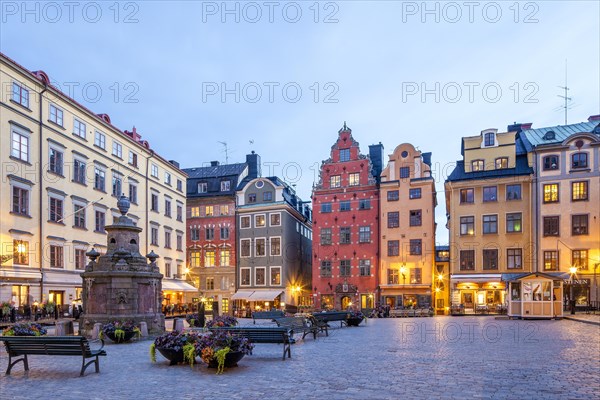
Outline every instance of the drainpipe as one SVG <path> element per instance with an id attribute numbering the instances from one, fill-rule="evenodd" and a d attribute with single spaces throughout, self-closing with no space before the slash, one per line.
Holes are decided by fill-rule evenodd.
<path id="1" fill-rule="evenodd" d="M 150 159 L 154 157 L 154 151 L 149 148 L 150 156 L 146 158 L 146 166 L 145 181 L 146 185 L 145 192 L 145 214 L 146 218 L 145 235 L 145 253 L 149 255 L 149 206 L 148 208 L 149 203 L 148 199 L 149 195 L 148 194 L 150 190 L 149 185 L 149 175 Z"/>
<path id="2" fill-rule="evenodd" d="M 533 197 L 535 202 L 533 207 L 530 206 L 534 213 L 534 217 L 535 223 L 531 233 L 534 252 L 532 257 L 533 259 L 534 267 L 532 272 L 539 272 L 538 259 L 538 248 L 540 243 L 538 239 L 539 223 L 539 204 L 538 175 L 537 170 L 538 166 L 537 157 L 537 152 L 535 148 L 533 150 L 533 168 L 532 189 L 534 193 Z M 531 200 L 532 196 L 530 196 L 530 204 Z"/>
<path id="3" fill-rule="evenodd" d="M 39 233 L 39 241 L 40 239 L 38 254 L 40 262 L 40 303 L 43 303 L 44 289 L 44 276 L 43 269 L 44 255 L 43 248 L 44 250 L 43 242 L 44 244 L 43 235 L 43 219 L 42 215 L 43 211 L 43 176 L 42 166 L 43 152 L 43 123 L 42 119 L 43 101 L 43 95 L 47 90 L 47 83 L 44 81 L 44 87 L 39 95 L 39 154 L 39 169 L 38 174 L 40 199 L 39 200 L 39 223 L 38 227 Z"/>

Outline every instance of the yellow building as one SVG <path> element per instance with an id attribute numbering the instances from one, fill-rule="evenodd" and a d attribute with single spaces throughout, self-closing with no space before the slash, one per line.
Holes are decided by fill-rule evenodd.
<path id="1" fill-rule="evenodd" d="M 483 130 L 480 135 L 462 138 L 462 158 L 445 182 L 445 190 L 450 242 L 450 267 L 451 305 L 453 313 L 495 312 L 502 311 L 505 304 L 505 283 L 501 281 L 501 274 L 531 272 L 534 243 L 532 224 L 532 209 L 531 186 L 533 170 L 524 144 L 513 129 L 500 134 L 496 129 Z"/>
<path id="2" fill-rule="evenodd" d="M 426 308 L 432 307 L 432 278 L 435 262 L 435 208 L 437 203 L 434 179 L 431 175 L 431 153 L 422 153 L 411 144 L 405 143 L 398 146 L 390 156 L 386 167 L 381 174 L 380 191 L 380 272 L 380 292 L 382 303 L 394 308 L 399 306 Z"/>
<path id="3" fill-rule="evenodd" d="M 435 267 L 432 285 L 434 300 L 433 302 L 436 315 L 448 315 L 450 308 L 450 304 L 449 300 L 450 294 L 450 246 L 436 246 L 435 257 Z"/>
<path id="4" fill-rule="evenodd" d="M 42 71 L 31 72 L 0 53 L 0 160 L 2 168 L 0 186 L 0 302 L 14 302 L 16 306 L 31 305 L 35 302 L 50 301 L 67 306 L 81 297 L 81 274 L 87 262 L 86 252 L 93 246 L 102 253 L 107 239 L 104 226 L 110 224 L 119 213 L 116 207 L 117 197 L 123 193 L 129 197 L 132 204 L 129 215 L 144 230 L 139 248 L 146 253 L 153 251 L 160 256 L 159 264 L 164 275 L 163 287 L 165 296 L 182 299 L 184 290 L 196 290 L 178 278 L 184 278 L 185 254 L 185 194 L 183 187 L 186 177 L 175 162 L 162 159 L 136 131 L 122 131 L 112 125 L 109 115 L 94 113 L 53 87 L 47 74 Z"/>

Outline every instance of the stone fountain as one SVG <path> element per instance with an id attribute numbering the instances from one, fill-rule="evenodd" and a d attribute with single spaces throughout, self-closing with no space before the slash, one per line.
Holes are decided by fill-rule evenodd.
<path id="1" fill-rule="evenodd" d="M 133 321 L 137 326 L 141 322 L 146 322 L 150 334 L 162 334 L 165 329 L 164 316 L 161 311 L 162 289 L 162 276 L 156 263 L 157 256 L 153 251 L 145 257 L 139 253 L 139 235 L 142 229 L 134 225 L 133 221 L 126 216 L 130 206 L 130 200 L 123 194 L 116 204 L 121 214 L 113 225 L 106 226 L 107 236 L 107 253 L 101 256 L 94 248 L 86 254 L 90 260 L 81 276 L 83 280 L 83 289 L 82 298 L 84 314 L 80 318 L 80 330 L 83 335 L 91 337 L 95 322 L 103 324 L 114 320 Z"/>

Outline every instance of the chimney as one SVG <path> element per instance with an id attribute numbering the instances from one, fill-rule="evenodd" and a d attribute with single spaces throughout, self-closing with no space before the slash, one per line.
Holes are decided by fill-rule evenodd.
<path id="1" fill-rule="evenodd" d="M 169 160 L 169 164 L 170 163 L 175 166 L 175 167 L 180 168 L 180 164 L 176 161 L 174 160 Z"/>
<path id="2" fill-rule="evenodd" d="M 253 151 L 252 150 L 251 154 L 247 154 L 246 158 L 246 162 L 248 166 L 249 169 L 248 176 L 250 179 L 254 179 L 260 177 L 261 175 L 261 163 L 260 156 Z"/>
<path id="3" fill-rule="evenodd" d="M 372 163 L 372 170 L 371 172 L 377 183 L 381 182 L 380 181 L 380 175 L 383 169 L 384 147 L 380 141 L 379 144 L 371 145 L 369 147 L 369 156 Z"/>
<path id="4" fill-rule="evenodd" d="M 516 123 L 516 122 L 511 125 L 508 125 L 507 130 L 507 132 L 515 132 L 513 131 L 522 132 L 520 131 L 531 129 L 532 125 L 532 123 Z"/>
<path id="5" fill-rule="evenodd" d="M 211 167 L 219 166 L 219 161 L 211 161 Z"/>
<path id="6" fill-rule="evenodd" d="M 600 114 L 596 115 L 593 115 L 588 118 L 588 122 L 593 122 L 600 121 Z"/>

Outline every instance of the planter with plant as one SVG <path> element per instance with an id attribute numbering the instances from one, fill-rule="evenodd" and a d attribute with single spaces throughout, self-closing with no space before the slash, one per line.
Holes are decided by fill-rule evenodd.
<path id="1" fill-rule="evenodd" d="M 100 337 L 107 336 L 110 340 L 116 343 L 123 343 L 127 342 L 135 336 L 141 336 L 141 332 L 138 326 L 137 326 L 131 321 L 114 321 L 103 325 Z"/>
<path id="2" fill-rule="evenodd" d="M 210 368 L 217 368 L 217 374 L 222 374 L 225 368 L 236 366 L 239 361 L 246 355 L 251 353 L 254 346 L 248 339 L 242 336 L 233 334 L 226 331 L 213 331 L 198 336 L 198 339 L 195 344 L 196 348 L 196 352 L 207 365 Z"/>
<path id="3" fill-rule="evenodd" d="M 235 326 L 239 323 L 238 322 L 236 318 L 231 316 L 218 316 L 211 320 L 206 322 L 206 328 L 211 329 L 209 328 L 218 327 L 231 327 Z"/>
<path id="4" fill-rule="evenodd" d="M 204 314 L 194 313 L 192 314 L 187 314 L 186 316 L 186 320 L 188 323 L 190 327 L 204 328 L 205 318 Z"/>
<path id="5" fill-rule="evenodd" d="M 2 332 L 2 336 L 42 336 L 47 334 L 47 330 L 40 324 L 36 323 L 18 323 L 11 326 Z"/>
<path id="6" fill-rule="evenodd" d="M 191 366 L 194 364 L 196 355 L 196 349 L 195 345 L 198 339 L 198 335 L 193 332 L 186 332 L 184 333 L 173 331 L 157 337 L 150 347 L 150 356 L 152 362 L 156 362 L 156 350 L 158 350 L 163 357 L 170 361 L 170 365 L 175 365 L 179 363 L 186 362 Z"/>

